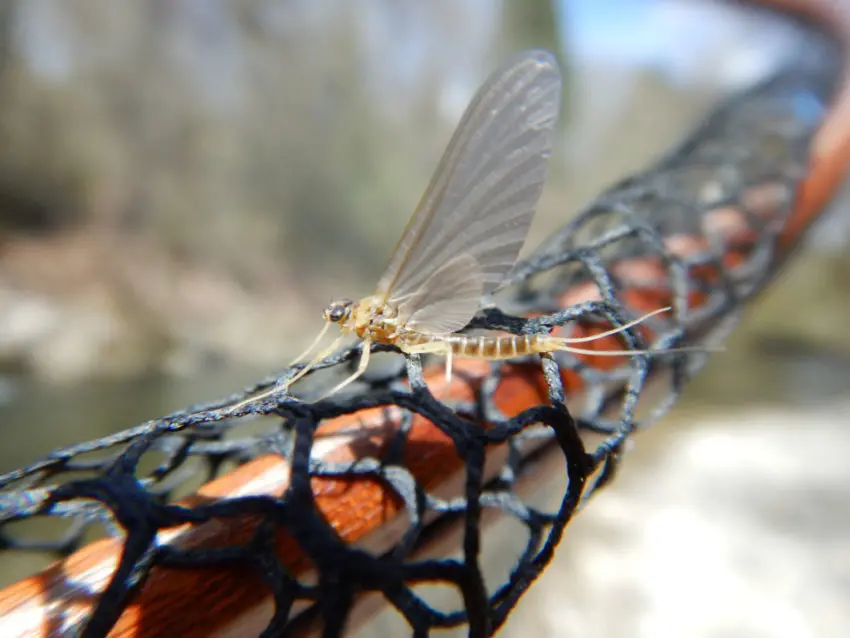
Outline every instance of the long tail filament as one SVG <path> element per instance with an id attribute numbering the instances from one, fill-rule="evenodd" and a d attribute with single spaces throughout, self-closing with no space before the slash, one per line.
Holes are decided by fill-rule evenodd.
<path id="1" fill-rule="evenodd" d="M 613 329 L 583 337 L 572 338 L 556 337 L 548 337 L 543 340 L 539 349 L 542 352 L 563 351 L 575 354 L 597 356 L 623 356 L 649 354 L 660 354 L 680 352 L 704 352 L 710 349 L 704 346 L 667 348 L 654 350 L 637 350 L 633 349 L 625 350 L 594 350 L 575 347 L 571 344 L 592 342 L 621 333 L 636 325 L 640 324 L 652 317 L 673 309 L 668 306 L 650 312 L 632 321 Z"/>

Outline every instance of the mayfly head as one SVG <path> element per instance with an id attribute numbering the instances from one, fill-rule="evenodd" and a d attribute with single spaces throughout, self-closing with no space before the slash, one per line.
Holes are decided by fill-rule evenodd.
<path id="1" fill-rule="evenodd" d="M 324 320 L 330 323 L 335 323 L 343 326 L 348 322 L 351 317 L 355 302 L 350 299 L 340 299 L 331 302 L 323 312 L 323 316 Z"/>

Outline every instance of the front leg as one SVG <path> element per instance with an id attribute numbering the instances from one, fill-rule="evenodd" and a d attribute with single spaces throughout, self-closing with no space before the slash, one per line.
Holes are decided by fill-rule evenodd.
<path id="1" fill-rule="evenodd" d="M 369 364 L 371 352 L 371 340 L 363 340 L 361 343 L 361 356 L 357 370 L 350 376 L 321 397 L 319 400 L 327 398 L 343 389 L 364 374 Z"/>

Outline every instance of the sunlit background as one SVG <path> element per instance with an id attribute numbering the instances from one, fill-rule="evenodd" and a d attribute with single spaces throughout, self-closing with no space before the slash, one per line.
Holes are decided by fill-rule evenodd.
<path id="1" fill-rule="evenodd" d="M 522 2 L 375 0 L 154 0 L 116 3 L 94 0 L 3 0 L 0 11 L 0 472 L 23 465 L 56 447 L 105 435 L 189 404 L 226 394 L 284 366 L 314 336 L 329 297 L 368 295 L 472 92 L 503 59 L 522 48 L 537 46 L 556 50 L 566 74 L 561 140 L 527 250 L 536 246 L 604 187 L 651 162 L 689 131 L 718 99 L 763 77 L 795 52 L 796 33 L 785 21 L 711 0 L 528 0 Z M 551 569 L 520 605 L 505 634 L 608 636 L 827 636 L 850 628 L 850 469 L 847 465 L 850 359 L 846 205 L 837 210 L 687 392 L 682 406 L 638 441 L 621 478 L 573 523 Z M 399 627 L 384 618 L 374 630 L 392 635 Z"/>

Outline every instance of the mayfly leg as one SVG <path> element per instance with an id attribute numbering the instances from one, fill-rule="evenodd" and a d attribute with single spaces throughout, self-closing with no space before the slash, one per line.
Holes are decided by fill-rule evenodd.
<path id="1" fill-rule="evenodd" d="M 277 384 L 268 390 L 243 400 L 231 406 L 227 410 L 227 414 L 231 414 L 240 408 L 252 402 L 265 398 L 288 388 L 304 376 L 318 363 L 333 353 L 345 337 L 341 335 L 327 348 L 321 352 L 307 364 L 291 379 L 281 384 Z"/>
<path id="2" fill-rule="evenodd" d="M 445 389 L 447 398 L 451 387 L 453 358 L 454 352 L 451 343 L 441 339 L 436 339 L 423 343 L 403 346 L 402 349 L 406 354 L 428 354 L 443 355 L 446 357 L 445 378 L 446 387 Z"/>
<path id="3" fill-rule="evenodd" d="M 357 370 L 350 376 L 328 392 L 321 396 L 318 400 L 322 400 L 327 398 L 338 392 L 353 382 L 365 373 L 368 366 L 371 354 L 371 343 L 368 339 L 361 342 L 361 355 Z"/>
<path id="4" fill-rule="evenodd" d="M 308 356 L 324 337 L 330 327 L 331 323 L 325 323 L 325 325 L 307 349 L 303 352 L 291 362 L 288 367 L 291 367 L 299 363 Z"/>

